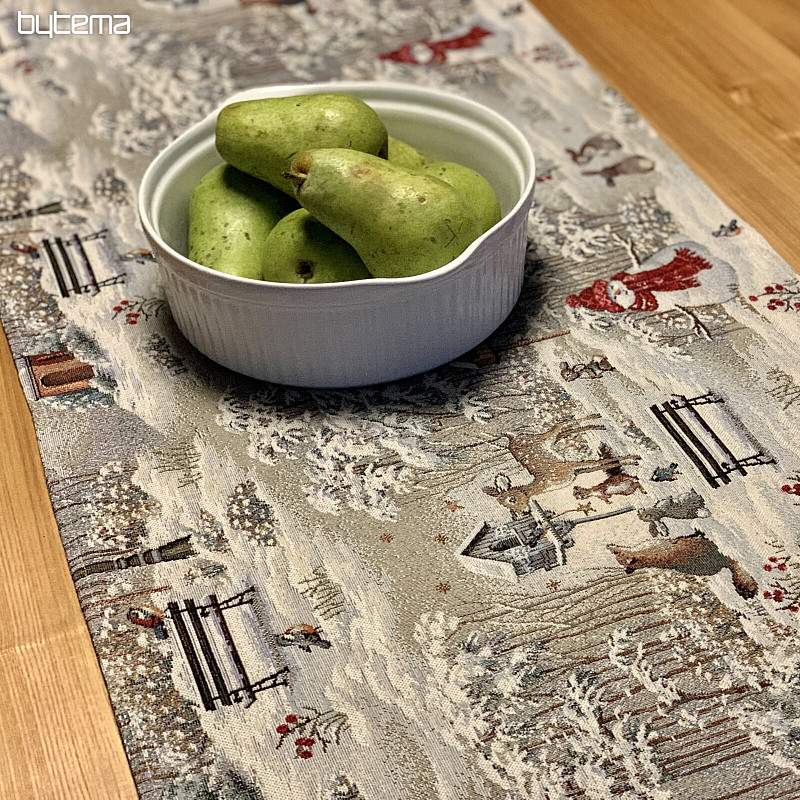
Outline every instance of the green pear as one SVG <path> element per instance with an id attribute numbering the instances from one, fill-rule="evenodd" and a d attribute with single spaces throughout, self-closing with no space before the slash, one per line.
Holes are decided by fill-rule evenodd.
<path id="1" fill-rule="evenodd" d="M 346 242 L 311 216 L 307 211 L 301 208 L 284 217 L 274 228 L 267 238 L 263 280 L 291 283 L 310 284 L 358 280 L 371 277 L 356 251 Z"/>
<path id="2" fill-rule="evenodd" d="M 346 149 L 317 149 L 298 154 L 293 160 L 288 174 L 296 185 L 295 195 L 303 207 L 317 219 L 352 245 L 374 277 L 396 278 L 422 274 L 448 263 L 460 255 L 481 232 L 476 213 L 461 192 L 435 177 L 410 172 L 375 156 Z"/>
<path id="3" fill-rule="evenodd" d="M 492 187 L 486 179 L 476 171 L 454 162 L 436 162 L 423 165 L 417 169 L 424 174 L 439 178 L 462 192 L 475 210 L 482 227 L 484 233 L 499 222 L 502 216 L 499 202 Z"/>
<path id="4" fill-rule="evenodd" d="M 216 147 L 223 159 L 241 170 L 293 196 L 293 184 L 284 177 L 295 154 L 311 148 L 347 148 L 385 157 L 387 153 L 387 132 L 377 113 L 362 101 L 347 94 L 324 93 L 237 102 L 224 107 L 219 113 L 216 126 Z"/>
<path id="5" fill-rule="evenodd" d="M 391 163 L 409 170 L 419 169 L 433 161 L 432 159 L 414 147 L 402 141 L 395 138 L 390 135 L 388 138 L 388 161 Z"/>
<path id="6" fill-rule="evenodd" d="M 290 199 L 269 185 L 225 164 L 220 164 L 205 174 L 195 186 L 190 196 L 189 213 L 189 258 L 204 266 L 241 277 L 261 279 L 266 240 L 269 233 L 281 218 L 297 206 Z"/>

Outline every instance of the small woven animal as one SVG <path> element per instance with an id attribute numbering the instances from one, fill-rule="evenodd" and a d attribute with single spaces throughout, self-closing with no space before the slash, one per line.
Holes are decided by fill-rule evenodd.
<path id="1" fill-rule="evenodd" d="M 675 519 L 688 520 L 700 518 L 706 518 L 710 516 L 710 512 L 705 506 L 705 499 L 693 489 L 676 497 L 671 496 L 658 501 L 651 509 L 641 509 L 637 512 L 640 519 L 649 522 L 649 531 L 652 536 L 669 536 L 669 531 L 663 519 Z"/>
<path id="2" fill-rule="evenodd" d="M 691 535 L 670 540 L 660 540 L 637 550 L 610 544 L 606 547 L 615 556 L 619 564 L 625 568 L 626 573 L 631 574 L 638 569 L 649 568 L 668 569 L 691 575 L 713 575 L 726 568 L 731 571 L 733 584 L 738 594 L 747 600 L 754 597 L 758 590 L 758 584 L 740 565 L 737 561 L 721 553 L 716 544 L 706 538 L 702 532 L 698 531 Z"/>
<path id="3" fill-rule="evenodd" d="M 600 170 L 582 172 L 583 175 L 599 175 L 605 178 L 607 186 L 614 187 L 616 177 L 627 175 L 644 174 L 653 171 L 655 164 L 651 159 L 640 155 L 635 155 L 624 159 L 614 164 Z"/>
<path id="4" fill-rule="evenodd" d="M 621 149 L 621 145 L 610 133 L 601 133 L 593 136 L 586 140 L 578 151 L 568 148 L 565 150 L 576 164 L 584 165 L 588 163 L 597 155 L 606 155 L 614 150 Z"/>
<path id="5" fill-rule="evenodd" d="M 678 464 L 673 462 L 666 467 L 656 467 L 654 470 L 650 480 L 656 482 L 660 482 L 673 481 L 677 479 L 677 475 L 681 474 L 678 467 Z"/>

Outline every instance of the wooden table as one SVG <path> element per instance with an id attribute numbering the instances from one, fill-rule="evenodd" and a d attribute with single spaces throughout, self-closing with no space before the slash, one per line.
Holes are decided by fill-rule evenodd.
<path id="1" fill-rule="evenodd" d="M 800 5 L 790 0 L 538 0 L 535 4 L 607 80 L 650 120 L 663 136 L 740 216 L 756 227 L 789 262 L 800 272 L 800 84 Z M 5 800 L 109 800 L 137 798 L 100 672 L 72 584 L 49 501 L 31 419 L 4 336 L 0 346 L 0 403 L 3 410 L 0 469 L 3 557 L 0 561 L 0 704 L 0 799 Z"/>

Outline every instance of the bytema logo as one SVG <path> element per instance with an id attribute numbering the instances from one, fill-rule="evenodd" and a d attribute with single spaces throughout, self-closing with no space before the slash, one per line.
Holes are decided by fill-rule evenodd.
<path id="1" fill-rule="evenodd" d="M 19 35 L 45 35 L 51 38 L 55 35 L 77 35 L 100 34 L 125 35 L 130 33 L 130 17 L 126 15 L 88 14 L 69 14 L 54 12 L 47 15 L 27 14 L 17 11 L 18 31 Z"/>

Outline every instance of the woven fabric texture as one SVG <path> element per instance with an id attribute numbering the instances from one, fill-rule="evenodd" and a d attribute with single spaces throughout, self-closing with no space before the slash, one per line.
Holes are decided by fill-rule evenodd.
<path id="1" fill-rule="evenodd" d="M 796 532 L 800 499 L 800 287 L 797 277 L 754 230 L 735 216 L 527 3 L 477 1 L 413 3 L 320 0 L 265 4 L 179 0 L 135 6 L 129 35 L 15 36 L 16 18 L 0 20 L 0 313 L 32 411 L 60 534 L 140 794 L 144 800 L 506 800 L 574 798 L 641 800 L 800 798 L 800 554 Z M 136 215 L 137 181 L 156 152 L 238 90 L 259 85 L 332 79 L 387 79 L 443 87 L 495 107 L 523 129 L 538 159 L 524 290 L 512 317 L 485 343 L 451 364 L 404 382 L 351 391 L 305 391 L 258 383 L 221 369 L 194 351 L 174 326 Z"/>

